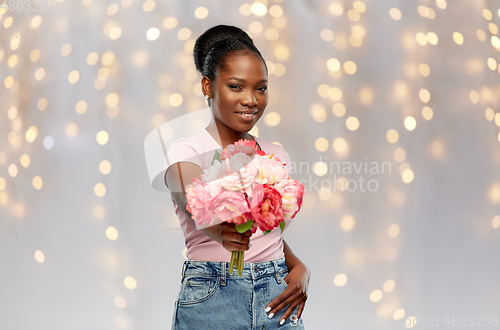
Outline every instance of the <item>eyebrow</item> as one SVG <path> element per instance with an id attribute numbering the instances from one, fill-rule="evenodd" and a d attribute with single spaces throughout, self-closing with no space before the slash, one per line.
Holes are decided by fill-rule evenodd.
<path id="1" fill-rule="evenodd" d="M 232 77 L 228 78 L 228 80 L 231 79 L 237 80 L 243 82 L 245 82 L 245 80 L 241 78 L 235 77 Z M 256 83 L 267 82 L 269 81 L 266 79 L 262 79 L 260 80 Z"/>

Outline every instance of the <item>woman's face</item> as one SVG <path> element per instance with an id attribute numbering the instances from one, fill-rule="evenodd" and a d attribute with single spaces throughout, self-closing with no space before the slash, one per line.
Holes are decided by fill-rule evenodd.
<path id="1" fill-rule="evenodd" d="M 227 70 L 219 71 L 218 75 L 214 84 L 210 87 L 208 77 L 203 77 L 202 84 L 205 94 L 211 95 L 211 105 L 214 118 L 230 129 L 239 132 L 247 132 L 255 125 L 262 115 L 267 105 L 268 99 L 267 85 L 268 85 L 266 69 L 264 64 L 260 58 L 252 52 L 242 54 L 234 55 L 226 62 Z M 241 112 L 252 113 L 248 118 L 241 114 Z"/>

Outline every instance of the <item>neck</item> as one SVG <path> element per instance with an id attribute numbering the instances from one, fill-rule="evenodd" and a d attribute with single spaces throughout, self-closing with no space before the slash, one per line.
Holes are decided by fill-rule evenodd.
<path id="1" fill-rule="evenodd" d="M 252 136 L 247 132 L 241 132 L 235 131 L 231 129 L 222 123 L 212 117 L 212 119 L 206 129 L 224 149 L 227 145 L 232 144 L 241 139 L 253 140 Z"/>

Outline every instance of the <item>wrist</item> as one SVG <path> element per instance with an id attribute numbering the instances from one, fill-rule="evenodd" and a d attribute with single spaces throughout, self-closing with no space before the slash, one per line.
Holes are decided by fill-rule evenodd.
<path id="1" fill-rule="evenodd" d="M 298 267 L 298 268 L 307 269 L 307 268 L 300 260 L 296 260 L 294 263 L 290 262 L 287 265 L 287 267 L 289 270 L 290 271 L 295 268 Z"/>
<path id="2" fill-rule="evenodd" d="M 221 234 L 221 230 L 220 226 L 209 226 L 211 227 L 202 228 L 201 230 L 212 240 L 222 244 Z"/>
<path id="3" fill-rule="evenodd" d="M 311 273 L 310 269 L 303 263 L 301 262 L 296 265 L 294 266 L 297 267 L 298 267 L 304 270 L 309 276 Z"/>

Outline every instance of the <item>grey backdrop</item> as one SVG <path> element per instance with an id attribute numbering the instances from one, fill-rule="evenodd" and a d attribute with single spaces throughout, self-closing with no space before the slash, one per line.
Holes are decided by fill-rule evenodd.
<path id="1" fill-rule="evenodd" d="M 33 11 L 7 12 L 0 16 L 0 126 L 0 317 L 0 329 L 170 329 L 174 302 L 179 290 L 184 240 L 168 193 L 156 191 L 150 185 L 144 154 L 144 139 L 149 132 L 166 121 L 205 107 L 205 100 L 196 89 L 201 77 L 197 75 L 189 48 L 176 34 L 182 27 L 191 30 L 190 41 L 215 24 L 236 25 L 248 31 L 251 22 L 260 21 L 265 30 L 251 35 L 266 60 L 286 66 L 284 76 L 269 75 L 270 102 L 265 112 L 279 112 L 282 121 L 271 128 L 260 118 L 258 137 L 282 144 L 297 167 L 291 178 L 303 180 L 306 190 L 303 209 L 283 235 L 296 255 L 313 271 L 303 318 L 306 329 L 371 329 L 403 308 L 403 321 L 412 316 L 423 319 L 422 328 L 445 328 L 447 315 L 450 326 L 473 320 L 474 327 L 498 321 L 500 302 L 499 261 L 500 253 L 500 158 L 499 69 L 486 66 L 489 57 L 500 63 L 500 51 L 489 39 L 499 33 L 489 23 L 500 25 L 499 1 L 449 0 L 444 10 L 434 1 L 408 1 L 368 0 L 358 22 L 351 21 L 346 13 L 353 7 L 353 1 L 269 1 L 268 8 L 277 4 L 284 10 L 281 21 L 269 16 L 241 15 L 239 9 L 247 1 L 158 1 L 153 11 L 143 11 L 143 1 L 94 1 L 90 3 L 67 1 L 56 3 L 54 12 L 42 12 L 40 27 L 32 28 Z M 391 171 L 379 174 L 329 172 L 322 176 L 298 168 L 300 161 L 311 165 L 321 158 L 333 163 L 389 162 Z M 323 201 L 308 180 L 335 180 L 335 176 L 356 180 L 362 178 L 376 180 L 376 191 L 331 191 L 331 197 Z M 346 114 L 338 118 L 331 110 L 336 102 L 317 93 L 319 84 L 342 89 Z M 105 52 L 116 55 L 104 88 L 97 90 L 94 84 Z M 326 64 L 330 58 L 357 63 L 356 74 L 331 74 Z M 119 94 L 118 115 L 110 119 L 105 99 L 109 93 Z M 355 24 L 365 29 L 361 47 L 354 47 L 347 41 Z M 418 45 L 415 35 L 434 31 L 440 39 L 436 45 Z M 318 123 L 310 113 L 312 104 L 323 105 L 327 119 Z M 289 59 L 279 60 L 273 51 L 277 41 L 289 49 Z M 105 27 L 111 22 L 123 30 L 119 39 L 111 41 Z M 348 152 L 337 153 L 331 144 L 338 137 L 346 140 Z M 350 214 L 356 221 L 350 232 L 341 228 L 341 219 Z M 275 41 L 266 40 L 263 32 L 275 25 L 280 37 Z M 184 96 L 178 108 L 165 102 L 174 92 Z M 169 15 L 179 19 L 176 27 L 167 30 L 161 23 Z M 435 20 L 419 15 L 419 5 L 434 9 Z M 103 129 L 109 134 L 109 143 L 98 145 L 95 135 Z M 39 134 L 31 144 L 26 141 L 25 132 L 35 125 Z M 148 41 L 145 33 L 154 26 L 161 31 L 158 40 Z M 315 141 L 322 136 L 329 142 L 327 151 L 316 151 Z M 346 117 L 359 118 L 359 129 L 352 131 L 346 127 Z M 399 171 L 410 167 L 415 179 L 405 184 Z M 404 127 L 405 116 L 413 116 L 418 124 L 412 132 Z M 328 6 L 335 2 L 345 7 L 341 16 L 333 15 Z M 197 19 L 193 13 L 201 5 L 210 11 L 205 19 Z M 399 141 L 389 143 L 385 135 L 391 128 L 399 132 Z M 102 160 L 111 162 L 111 172 L 105 176 L 98 169 Z M 119 233 L 117 240 L 109 240 L 104 232 L 112 225 Z M 427 63 L 431 70 L 428 78 L 417 73 L 420 63 Z M 106 194 L 99 198 L 93 191 L 97 182 L 106 185 Z M 360 90 L 371 89 L 374 100 L 363 103 Z M 433 119 L 425 120 L 420 111 L 426 105 L 433 109 Z M 319 34 L 325 28 L 335 33 L 332 41 L 324 41 Z M 138 281 L 135 289 L 126 288 L 123 281 L 128 275 Z M 432 94 L 427 105 L 418 97 L 422 87 Z M 79 100 L 87 101 L 87 111 L 80 115 L 75 108 Z M 397 83 L 407 86 L 406 96 L 395 97 Z M 393 155 L 397 147 L 406 151 L 406 158 L 398 162 Z M 99 62 L 90 66 L 86 59 L 90 52 L 99 54 Z M 81 74 L 77 83 L 70 84 L 67 77 L 75 69 Z M 69 122 L 79 127 L 74 138 L 65 133 Z M 338 287 L 333 281 L 338 274 L 345 274 L 348 282 Z M 31 182 L 36 175 L 43 179 L 43 188 L 36 190 Z M 400 8 L 401 21 L 389 17 L 390 8 Z M 399 225 L 399 235 L 391 238 L 387 232 L 392 224 Z M 113 17 L 107 14 L 108 5 L 119 4 L 119 10 Z M 391 292 L 383 291 L 385 281 L 392 279 L 396 285 Z M 453 42 L 454 31 L 464 35 L 463 46 Z M 32 162 L 26 167 L 20 166 L 21 155 L 28 154 Z M 383 298 L 374 302 L 369 299 L 374 290 L 381 290 Z M 135 65 L 138 52 L 145 52 L 145 65 Z M 47 98 L 48 107 L 41 112 L 37 105 L 40 98 Z M 72 47 L 70 55 L 61 56 L 61 47 L 69 43 Z M 54 139 L 54 147 L 49 150 L 43 146 L 48 136 Z M 119 309 L 114 298 L 123 297 L 128 305 Z M 38 48 L 41 57 L 33 63 L 29 55 Z M 34 258 L 39 249 L 46 259 L 42 264 Z M 96 217 L 95 206 L 103 207 L 104 217 Z M 41 67 L 46 75 L 39 81 L 34 76 Z M 486 41 L 478 40 L 477 29 L 485 31 Z M 170 77 L 170 83 L 158 83 L 162 74 Z M 497 117 L 493 120 L 485 114 L 489 106 Z M 17 65 L 8 65 L 12 55 L 17 55 Z M 436 141 L 442 145 L 442 152 L 435 153 Z"/>

